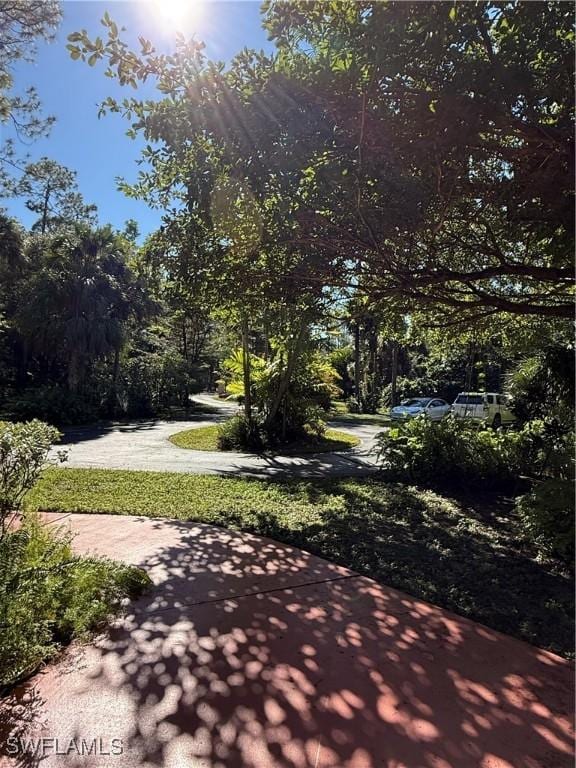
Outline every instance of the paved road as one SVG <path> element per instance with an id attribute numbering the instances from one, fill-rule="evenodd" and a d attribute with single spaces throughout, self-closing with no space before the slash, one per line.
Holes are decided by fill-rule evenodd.
<path id="1" fill-rule="evenodd" d="M 199 415 L 186 421 L 141 421 L 110 427 L 77 428 L 66 430 L 61 446 L 68 450 L 67 466 L 180 472 L 187 473 L 253 476 L 257 477 L 283 475 L 306 477 L 345 476 L 359 476 L 371 473 L 377 470 L 374 438 L 383 428 L 372 424 L 330 423 L 330 426 L 354 435 L 362 441 L 358 447 L 346 453 L 326 453 L 303 456 L 260 456 L 230 452 L 194 451 L 177 447 L 168 440 L 169 436 L 179 431 L 216 423 L 228 417 L 238 408 L 226 401 L 219 401 L 208 395 L 200 395 L 195 398 L 201 403 L 217 407 L 222 412 L 214 415 Z"/>
<path id="2" fill-rule="evenodd" d="M 78 552 L 95 552 L 146 567 L 155 586 L 93 644 L 70 649 L 62 658 L 18 688 L 0 706 L 0 766 L 55 768 L 420 768 L 573 768 L 571 736 L 573 673 L 567 661 L 382 585 L 302 551 L 270 540 L 200 524 L 123 516 L 71 515 L 58 519 L 77 534 L 73 545 Z M 25 748 L 13 759 L 1 753 Z"/>

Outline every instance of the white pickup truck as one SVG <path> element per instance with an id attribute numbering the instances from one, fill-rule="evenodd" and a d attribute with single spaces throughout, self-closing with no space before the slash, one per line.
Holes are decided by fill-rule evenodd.
<path id="1" fill-rule="evenodd" d="M 452 407 L 452 412 L 456 418 L 466 418 L 485 423 L 495 428 L 515 422 L 516 417 L 509 408 L 507 397 L 499 393 L 487 392 L 462 392 L 456 398 Z"/>

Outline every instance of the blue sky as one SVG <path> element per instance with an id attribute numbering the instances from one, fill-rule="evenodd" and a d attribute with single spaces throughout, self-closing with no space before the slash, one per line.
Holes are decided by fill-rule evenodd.
<path id="1" fill-rule="evenodd" d="M 76 171 L 79 188 L 88 203 L 97 203 L 100 221 L 121 228 L 128 217 L 137 219 L 143 236 L 152 231 L 160 224 L 161 212 L 149 209 L 145 203 L 127 198 L 115 188 L 117 175 L 134 181 L 138 168 L 136 164 L 142 143 L 140 139 L 132 140 L 124 135 L 129 124 L 119 116 L 111 115 L 97 119 L 97 105 L 107 96 L 135 95 L 133 89 L 123 89 L 114 81 L 105 77 L 103 65 L 91 68 L 85 63 L 70 60 L 66 47 L 68 33 L 85 28 L 91 37 L 105 32 L 99 21 L 106 10 L 119 26 L 126 27 L 126 39 L 135 40 L 139 34 L 149 39 L 161 50 L 170 50 L 176 26 L 187 36 L 192 36 L 205 41 L 209 57 L 227 61 L 243 47 L 270 50 L 271 46 L 260 23 L 259 3 L 248 0 L 231 2 L 192 0 L 176 5 L 190 5 L 192 10 L 186 22 L 168 20 L 159 9 L 175 6 L 174 0 L 118 2 L 92 2 L 88 0 L 63 2 L 63 20 L 53 43 L 39 43 L 38 54 L 33 63 L 20 62 L 14 74 L 17 90 L 33 85 L 37 88 L 45 112 L 58 118 L 49 135 L 20 150 L 28 152 L 31 160 L 47 156 Z M 0 200 L 0 204 L 28 227 L 37 216 L 28 212 L 22 200 Z M 4 137 L 11 135 L 4 126 Z M 151 92 L 143 91 L 150 98 Z"/>

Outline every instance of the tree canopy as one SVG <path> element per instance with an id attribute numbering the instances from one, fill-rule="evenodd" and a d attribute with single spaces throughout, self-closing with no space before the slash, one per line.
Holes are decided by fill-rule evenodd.
<path id="1" fill-rule="evenodd" d="M 48 132 L 55 118 L 42 116 L 40 102 L 36 89 L 31 86 L 22 94 L 14 89 L 13 68 L 19 60 L 33 60 L 38 39 L 51 39 L 61 18 L 60 3 L 55 0 L 4 0 L 0 5 L 0 124 L 8 124 L 14 131 L 18 139 L 28 141 Z M 0 155 L 0 189 L 9 185 L 12 169 L 20 167 L 17 148 L 13 139 L 3 140 Z"/>
<path id="2" fill-rule="evenodd" d="M 344 0 L 334 3 L 265 2 L 263 21 L 278 49 L 274 56 L 242 50 L 229 67 L 205 59 L 202 44 L 180 39 L 173 56 L 159 55 L 149 41 L 141 40 L 141 51 L 131 51 L 108 16 L 103 19 L 109 38 L 91 41 L 84 32 L 69 36 L 71 56 L 93 63 L 106 58 L 109 74 L 130 85 L 155 76 L 161 97 L 156 101 L 108 99 L 101 108 L 124 112 L 150 142 L 143 155 L 150 165 L 130 191 L 164 205 L 176 201 L 199 219 L 196 234 L 206 225 L 221 246 L 224 241 L 212 219 L 222 182 L 248 191 L 258 215 L 249 215 L 250 227 L 259 220 L 260 249 L 270 246 L 301 254 L 301 267 L 286 278 L 364 293 L 373 301 L 386 299 L 411 311 L 417 306 L 440 308 L 459 322 L 499 313 L 553 317 L 571 317 L 573 232 L 572 199 L 572 159 L 573 30 L 570 9 L 561 3 L 358 3 Z"/>
<path id="3" fill-rule="evenodd" d="M 86 205 L 77 187 L 75 172 L 48 158 L 44 157 L 37 161 L 26 165 L 21 176 L 13 186 L 13 194 L 26 198 L 26 205 L 29 210 L 40 215 L 33 227 L 43 234 L 48 230 L 70 223 L 85 222 L 95 223 L 96 213 L 96 205 Z"/>

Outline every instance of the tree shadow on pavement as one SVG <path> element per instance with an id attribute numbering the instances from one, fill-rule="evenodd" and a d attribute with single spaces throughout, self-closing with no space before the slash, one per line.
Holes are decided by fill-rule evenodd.
<path id="1" fill-rule="evenodd" d="M 95 643 L 84 648 L 76 668 L 52 667 L 36 681 L 43 700 L 44 734 L 63 737 L 122 739 L 123 756 L 87 759 L 46 757 L 44 765 L 163 766 L 178 768 L 372 768 L 385 766 L 439 768 L 482 766 L 545 768 L 571 765 L 571 687 L 568 662 L 280 543 L 199 524 L 117 517 L 112 524 L 132 525 L 135 541 L 127 556 L 145 566 L 157 586 Z"/>
<path id="2" fill-rule="evenodd" d="M 497 496 L 448 498 L 432 492 L 400 485 L 366 482 L 361 486 L 343 479 L 329 484 L 311 483 L 305 487 L 306 501 L 320 510 L 319 519 L 309 524 L 298 522 L 291 526 L 272 514 L 259 515 L 254 529 L 266 536 L 307 550 L 337 563 L 350 565 L 358 572 L 506 633 L 564 655 L 573 654 L 574 589 L 570 575 L 536 559 L 514 530 L 513 507 L 507 500 Z M 333 497 L 340 496 L 340 505 L 334 504 Z"/>

